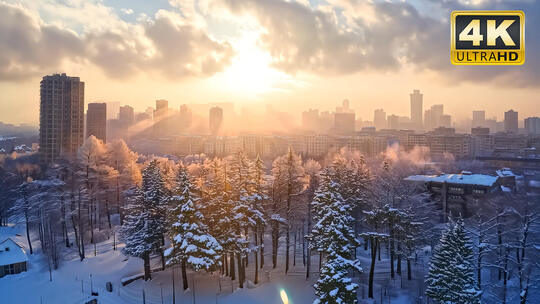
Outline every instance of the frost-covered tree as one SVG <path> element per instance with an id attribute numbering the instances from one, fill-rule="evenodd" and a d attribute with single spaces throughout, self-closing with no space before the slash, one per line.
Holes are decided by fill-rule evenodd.
<path id="1" fill-rule="evenodd" d="M 435 248 L 431 259 L 429 272 L 425 282 L 427 286 L 426 291 L 427 296 L 442 303 L 461 303 L 465 304 L 474 303 L 480 303 L 480 297 L 481 293 L 477 288 L 475 276 L 474 255 L 470 240 L 465 231 L 462 219 L 458 219 L 455 223 L 451 223 L 443 234 L 438 245 Z"/>
<path id="2" fill-rule="evenodd" d="M 349 276 L 349 268 L 359 268 L 358 263 L 344 258 L 338 255 L 334 256 L 330 254 L 327 261 L 321 269 L 320 277 L 314 285 L 315 293 L 318 297 L 314 302 L 314 304 L 332 304 L 357 303 L 357 293 L 358 285 L 352 282 L 351 278 Z"/>
<path id="3" fill-rule="evenodd" d="M 203 217 L 196 207 L 196 203 L 198 199 L 195 194 L 194 187 L 188 176 L 186 168 L 181 165 L 178 171 L 177 184 L 174 190 L 171 198 L 171 202 L 174 207 L 171 214 L 171 227 L 169 233 L 171 240 L 171 247 L 165 251 L 168 265 L 177 264 L 181 265 L 183 280 L 183 288 L 188 289 L 188 283 L 186 269 L 189 265 L 194 271 L 204 270 L 212 270 L 219 266 L 221 257 L 220 253 L 222 248 L 214 237 L 208 233 L 208 229 L 203 223 Z"/>
<path id="4" fill-rule="evenodd" d="M 136 195 L 131 203 L 128 207 L 129 212 L 126 216 L 121 232 L 126 244 L 124 251 L 128 254 L 140 257 L 144 259 L 145 280 L 151 279 L 150 268 L 150 254 L 154 251 L 159 251 L 162 255 L 162 260 L 164 265 L 163 250 L 162 250 L 164 234 L 166 231 L 166 215 L 165 204 L 166 200 L 163 179 L 161 175 L 157 161 L 153 160 L 149 164 L 142 172 L 142 186 L 136 190 Z"/>
<path id="5" fill-rule="evenodd" d="M 279 227 L 279 223 L 283 223 L 280 213 L 284 215 L 285 219 L 285 235 L 286 239 L 285 250 L 285 272 L 287 273 L 289 269 L 290 251 L 290 232 L 293 220 L 297 217 L 297 211 L 300 206 L 296 203 L 300 194 L 305 190 L 305 174 L 301 158 L 298 154 L 294 153 L 291 148 L 286 154 L 274 160 L 272 170 L 274 181 L 273 197 L 275 207 L 274 213 L 271 217 L 273 222 L 272 226 L 274 242 L 273 247 L 273 251 L 277 253 L 277 243 Z M 278 204 L 280 208 L 277 210 Z"/>
<path id="6" fill-rule="evenodd" d="M 304 169 L 306 174 L 308 178 L 307 201 L 308 208 L 307 209 L 307 230 L 309 234 L 312 228 L 312 205 L 311 203 L 315 197 L 315 193 L 318 187 L 319 181 L 318 175 L 321 169 L 321 165 L 316 161 L 310 158 L 304 165 Z M 306 241 L 307 252 L 306 261 L 306 279 L 308 279 L 310 275 L 311 261 L 311 252 L 312 252 L 309 238 L 305 237 Z"/>
<path id="7" fill-rule="evenodd" d="M 353 226 L 354 220 L 350 214 L 351 206 L 344 201 L 339 191 L 340 184 L 332 180 L 327 168 L 321 175 L 321 184 L 315 194 L 312 204 L 312 208 L 314 225 L 308 237 L 310 240 L 310 245 L 312 249 L 329 254 L 333 251 L 342 256 L 346 257 L 350 256 L 358 242 L 355 237 Z"/>
<path id="8" fill-rule="evenodd" d="M 339 191 L 340 184 L 332 180 L 328 168 L 321 175 L 321 184 L 315 195 L 313 202 L 314 226 L 308 237 L 310 241 L 310 246 L 327 255 L 324 265 L 321 269 L 321 274 L 317 282 L 314 286 L 318 297 L 315 303 L 356 303 L 356 294 L 357 284 L 353 283 L 349 277 L 349 272 L 351 268 L 358 271 L 362 271 L 358 260 L 352 258 L 353 249 L 358 245 L 352 225 L 354 219 L 351 215 L 351 206 L 343 200 Z"/>

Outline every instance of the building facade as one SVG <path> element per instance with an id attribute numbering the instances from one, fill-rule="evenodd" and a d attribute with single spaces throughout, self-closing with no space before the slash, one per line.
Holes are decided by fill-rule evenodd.
<path id="1" fill-rule="evenodd" d="M 92 135 L 106 143 L 107 117 L 107 103 L 89 103 L 87 112 L 86 121 L 86 138 Z"/>
<path id="2" fill-rule="evenodd" d="M 41 161 L 46 163 L 54 161 L 62 157 L 70 157 L 74 156 L 84 140 L 84 82 L 81 82 L 79 77 L 71 77 L 64 74 L 56 74 L 43 77 L 40 84 L 40 124 L 39 139 L 40 147 L 39 149 Z"/>
<path id="3" fill-rule="evenodd" d="M 419 90 L 413 90 L 413 93 L 410 94 L 410 115 L 411 121 L 414 125 L 416 130 L 417 129 L 421 129 L 423 126 L 423 121 L 422 117 L 423 113 L 423 94 L 421 94 Z"/>

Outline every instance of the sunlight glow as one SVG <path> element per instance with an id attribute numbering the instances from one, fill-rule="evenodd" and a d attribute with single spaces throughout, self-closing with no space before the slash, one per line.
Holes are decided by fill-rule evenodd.
<path id="1" fill-rule="evenodd" d="M 280 294 L 283 304 L 288 304 L 289 302 L 287 294 L 284 289 L 281 289 L 280 292 Z"/>
<path id="2" fill-rule="evenodd" d="M 271 56 L 257 45 L 258 35 L 256 32 L 246 32 L 240 39 L 233 44 L 233 46 L 237 53 L 233 59 L 231 65 L 224 71 L 220 77 L 227 87 L 227 89 L 233 91 L 237 94 L 251 96 L 269 92 L 275 89 L 279 83 L 287 80 L 289 76 L 282 72 L 276 70 L 271 67 Z"/>

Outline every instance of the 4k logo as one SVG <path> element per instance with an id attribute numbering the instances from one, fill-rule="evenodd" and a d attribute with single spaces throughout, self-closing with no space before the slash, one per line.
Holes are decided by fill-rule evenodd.
<path id="1" fill-rule="evenodd" d="M 524 63 L 525 59 L 524 25 L 525 21 L 525 14 L 521 11 L 453 11 L 451 14 L 451 62 L 456 65 L 520 65 Z"/>

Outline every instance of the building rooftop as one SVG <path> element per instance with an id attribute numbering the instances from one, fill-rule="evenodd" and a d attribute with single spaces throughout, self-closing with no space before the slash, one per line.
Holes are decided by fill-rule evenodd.
<path id="1" fill-rule="evenodd" d="M 437 182 L 441 183 L 445 182 L 451 184 L 475 185 L 482 186 L 490 187 L 494 185 L 498 178 L 497 176 L 486 175 L 482 174 L 474 174 L 465 171 L 460 174 L 451 174 L 429 175 L 413 175 L 405 178 L 406 181 L 421 182 Z"/>
<path id="2" fill-rule="evenodd" d="M 19 263 L 28 261 L 27 255 L 23 247 L 14 241 L 10 238 L 0 242 L 0 265 L 7 265 Z"/>

